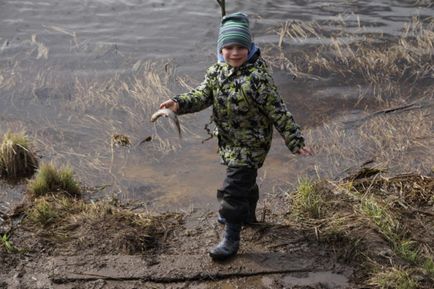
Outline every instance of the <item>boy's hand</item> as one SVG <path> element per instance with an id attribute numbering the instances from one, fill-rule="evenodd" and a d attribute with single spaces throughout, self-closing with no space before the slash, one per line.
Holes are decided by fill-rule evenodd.
<path id="1" fill-rule="evenodd" d="M 171 110 L 176 113 L 178 111 L 179 105 L 178 103 L 171 99 L 170 99 L 166 101 L 162 103 L 161 103 L 159 108 L 161 109 L 166 108 Z"/>
<path id="2" fill-rule="evenodd" d="M 302 156 L 312 156 L 314 154 L 312 149 L 308 147 L 307 148 L 306 146 L 301 148 L 295 153 Z"/>

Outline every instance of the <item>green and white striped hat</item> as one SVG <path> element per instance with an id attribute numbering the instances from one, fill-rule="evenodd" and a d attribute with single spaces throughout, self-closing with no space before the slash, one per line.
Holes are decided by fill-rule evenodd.
<path id="1" fill-rule="evenodd" d="M 250 50 L 251 42 L 251 34 L 249 28 L 249 21 L 247 15 L 240 12 L 238 12 L 222 17 L 217 44 L 217 49 L 219 53 L 226 46 L 233 44 L 237 44 L 246 48 Z"/>

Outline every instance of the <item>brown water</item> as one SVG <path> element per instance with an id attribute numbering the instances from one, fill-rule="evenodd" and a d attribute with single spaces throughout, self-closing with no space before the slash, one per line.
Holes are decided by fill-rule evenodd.
<path id="1" fill-rule="evenodd" d="M 174 129 L 163 120 L 155 126 L 149 123 L 149 115 L 159 103 L 171 94 L 186 91 L 179 83 L 180 76 L 190 84 L 198 84 L 206 68 L 214 62 L 214 52 L 220 11 L 215 1 L 74 0 L 22 1 L 0 1 L 0 133 L 24 129 L 32 137 L 43 161 L 53 161 L 58 164 L 69 163 L 84 184 L 102 188 L 93 197 L 115 196 L 130 200 L 146 200 L 154 208 L 185 208 L 189 206 L 216 206 L 214 196 L 224 177 L 224 167 L 219 165 L 215 141 L 200 143 L 207 135 L 203 128 L 209 117 L 209 110 L 181 118 L 182 125 L 187 129 L 182 140 L 177 139 Z M 256 1 L 228 1 L 228 12 L 242 10 L 250 14 L 255 41 L 260 47 L 278 42 L 278 36 L 270 30 L 285 20 L 331 20 L 341 16 L 356 31 L 359 19 L 368 32 L 382 32 L 396 36 L 404 24 L 414 16 L 426 17 L 434 15 L 434 9 L 414 4 L 430 1 L 283 1 Z M 319 125 L 337 118 L 352 118 L 360 114 L 363 107 L 372 102 L 369 98 L 358 104 L 358 88 L 328 85 L 327 89 L 298 80 L 293 81 L 286 73 L 275 70 L 274 75 L 282 96 L 298 122 L 306 129 L 313 129 Z M 323 165 L 321 156 L 303 159 L 291 155 L 276 133 L 272 149 L 258 179 L 263 193 L 282 193 L 301 176 L 318 174 L 316 167 Z M 168 77 L 165 83 L 170 91 L 151 90 L 152 106 L 131 97 L 135 89 L 112 94 L 123 81 L 131 86 L 134 77 L 140 79 L 151 72 Z M 147 136 L 152 136 L 154 141 L 127 149 L 110 148 L 110 137 L 114 132 L 129 135 L 135 143 Z M 3 184 L 0 190 L 0 200 L 4 203 L 18 201 L 23 191 Z M 315 39 L 308 39 L 299 45 L 315 43 Z"/>

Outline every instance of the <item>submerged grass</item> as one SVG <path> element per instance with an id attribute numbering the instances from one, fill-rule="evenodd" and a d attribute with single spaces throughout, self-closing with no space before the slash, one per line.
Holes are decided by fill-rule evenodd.
<path id="1" fill-rule="evenodd" d="M 265 55 L 268 61 L 275 66 L 288 71 L 293 75 L 300 78 L 312 79 L 331 78 L 348 83 L 366 84 L 372 88 L 371 92 L 381 101 L 393 98 L 397 93 L 402 94 L 401 88 L 404 83 L 413 87 L 417 84 L 427 84 L 434 76 L 432 65 L 433 59 L 434 35 L 434 18 L 422 19 L 415 17 L 403 27 L 401 33 L 398 37 L 386 36 L 382 34 L 364 33 L 367 29 L 359 24 L 361 19 L 357 18 L 359 27 L 349 27 L 342 18 L 331 23 L 287 21 L 274 30 L 279 35 L 278 49 L 269 48 Z M 314 43 L 318 43 L 309 48 L 297 49 L 288 55 L 281 48 L 287 40 L 298 43 L 308 40 Z"/>
<path id="2" fill-rule="evenodd" d="M 3 136 L 3 140 L 0 146 L 0 176 L 9 179 L 17 179 L 32 176 L 38 166 L 38 161 L 36 156 L 31 147 L 30 142 L 24 133 L 16 133 L 8 132 Z"/>
<path id="3" fill-rule="evenodd" d="M 413 171 L 422 174 L 427 174 L 431 172 L 434 158 L 432 131 L 434 124 L 431 107 L 420 107 L 419 109 L 386 114 L 379 114 L 369 118 L 360 119 L 358 125 L 353 122 L 336 121 L 306 132 L 307 141 L 320 144 L 314 148 L 317 154 L 318 164 L 318 169 L 321 175 L 327 178 L 339 178 L 353 168 L 357 168 L 364 162 L 374 162 L 380 167 L 387 167 L 391 175 Z"/>
<path id="4" fill-rule="evenodd" d="M 150 117 L 158 108 L 160 103 L 174 94 L 171 90 L 176 84 L 174 63 L 170 60 L 142 60 L 136 61 L 131 57 L 118 57 L 120 73 L 100 73 L 93 77 L 82 74 L 66 75 L 58 72 L 58 68 L 46 62 L 35 61 L 29 54 L 34 53 L 33 48 L 26 53 L 20 54 L 15 61 L 0 66 L 0 91 L 6 96 L 2 104 L 31 103 L 40 108 L 48 106 L 46 115 L 37 116 L 31 128 L 37 147 L 42 149 L 57 163 L 70 163 L 81 169 L 75 173 L 86 182 L 96 183 L 95 175 L 103 178 L 102 182 L 112 182 L 114 187 L 125 186 L 118 180 L 124 165 L 130 161 L 129 157 L 134 153 L 150 161 L 160 161 L 161 156 L 180 149 L 181 145 L 170 122 L 163 120 L 154 123 L 150 123 Z M 111 158 L 111 137 L 114 134 L 130 135 L 132 144 L 139 144 L 141 140 L 151 137 L 151 141 L 134 147 L 135 151 L 127 147 L 118 147 Z M 12 119 L 7 119 L 5 127 L 14 128 L 16 124 Z M 65 112 L 69 115 L 67 122 L 61 117 Z M 182 123 L 185 132 L 188 121 Z M 88 55 L 91 51 L 79 51 Z"/>
<path id="5" fill-rule="evenodd" d="M 321 75 L 333 73 L 346 78 L 356 77 L 370 82 L 381 83 L 390 79 L 397 81 L 407 81 L 412 82 L 432 77 L 432 62 L 434 42 L 434 19 L 422 20 L 414 16 L 411 22 L 405 25 L 398 39 L 392 41 L 386 37 L 381 40 L 373 34 L 357 34 L 353 32 L 349 32 L 344 21 L 339 22 L 340 30 L 325 30 L 321 24 L 316 22 L 307 23 L 301 22 L 285 22 L 277 32 L 280 36 L 279 47 L 288 38 L 298 42 L 304 39 L 313 38 L 319 40 L 321 44 L 313 51 L 308 52 L 290 62 L 293 66 L 291 72 L 297 75 L 298 71 L 311 74 Z M 359 26 L 359 31 L 363 32 L 363 27 Z"/>
<path id="6" fill-rule="evenodd" d="M 49 194 L 50 193 L 56 193 L 58 192 L 67 194 L 71 196 L 80 196 L 80 187 L 78 183 L 74 178 L 72 169 L 69 167 L 65 167 L 58 169 L 52 164 L 46 163 L 42 164 L 34 180 L 31 181 L 28 186 L 28 189 L 33 196 L 37 197 Z"/>

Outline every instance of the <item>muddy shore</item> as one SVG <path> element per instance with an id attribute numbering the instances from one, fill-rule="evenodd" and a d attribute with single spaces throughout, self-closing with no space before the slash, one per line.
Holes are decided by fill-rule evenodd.
<path id="1" fill-rule="evenodd" d="M 434 235 L 434 178 L 429 176 L 407 175 L 387 177 L 377 170 L 364 169 L 339 181 L 324 180 L 313 183 L 311 193 L 321 197 L 319 214 L 313 214 L 313 207 L 301 200 L 302 186 L 295 192 L 263 199 L 257 211 L 260 223 L 243 228 L 241 249 L 237 257 L 221 263 L 211 261 L 207 252 L 219 239 L 223 227 L 216 222 L 215 212 L 198 209 L 160 214 L 155 214 L 138 205 L 122 204 L 113 199 L 96 203 L 64 196 L 60 193 L 47 195 L 42 198 L 29 199 L 13 211 L 3 216 L 2 236 L 7 235 L 10 247 L 0 246 L 0 288 L 225 288 L 393 288 L 397 282 L 407 282 L 406 288 L 431 288 L 434 284 L 432 256 Z M 35 209 L 39 208 L 41 202 L 58 211 L 58 216 L 48 220 L 35 218 Z M 396 247 L 405 241 L 412 243 L 405 253 Z M 380 215 L 371 215 L 374 206 L 385 209 Z M 381 286 L 381 279 L 389 284 Z M 409 257 L 412 252 L 417 255 Z"/>

